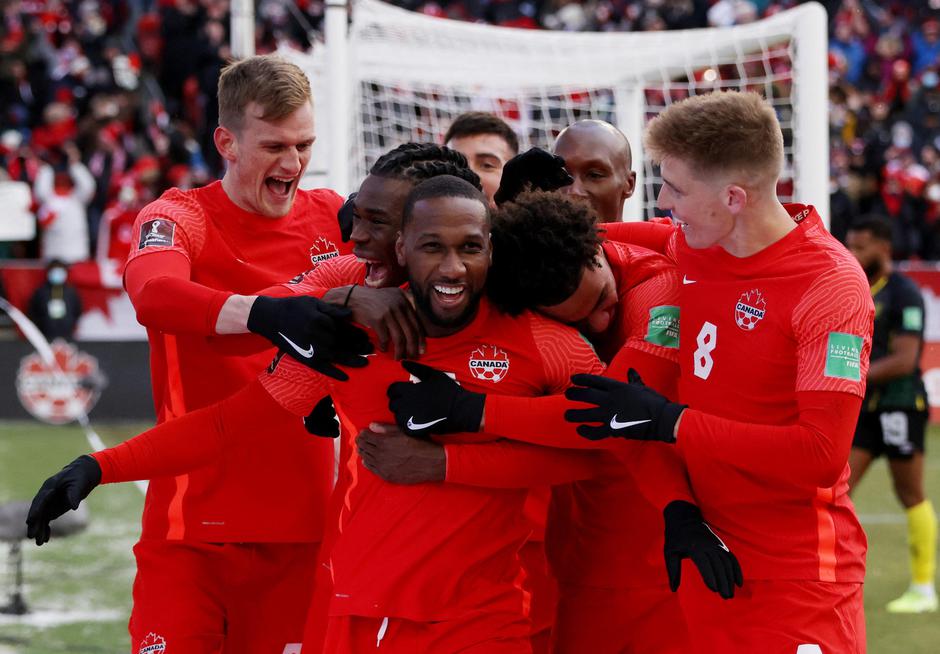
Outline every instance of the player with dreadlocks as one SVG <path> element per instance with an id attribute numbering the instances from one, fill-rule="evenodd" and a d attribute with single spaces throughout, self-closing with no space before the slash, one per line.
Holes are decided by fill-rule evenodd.
<path id="1" fill-rule="evenodd" d="M 403 271 L 395 260 L 394 243 L 401 221 L 401 213 L 405 196 L 415 184 L 435 176 L 446 174 L 460 177 L 479 187 L 479 178 L 470 169 L 464 156 L 448 147 L 427 143 L 406 143 L 382 155 L 375 163 L 358 191 L 351 194 L 338 213 L 341 230 L 353 241 L 353 254 L 330 258 L 287 283 L 262 290 L 255 295 L 230 297 L 220 312 L 219 325 L 229 333 L 245 333 L 250 329 L 249 314 L 261 295 L 263 304 L 278 304 L 271 297 L 298 295 L 313 296 L 350 309 L 354 321 L 374 331 L 380 348 L 384 351 L 391 343 L 397 358 L 418 356 L 422 337 L 411 307 L 397 287 L 405 282 Z M 285 353 L 304 362 L 290 347 L 282 347 Z"/>

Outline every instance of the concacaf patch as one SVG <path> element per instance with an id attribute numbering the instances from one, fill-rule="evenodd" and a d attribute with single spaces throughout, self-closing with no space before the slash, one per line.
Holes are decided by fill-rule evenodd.
<path id="1" fill-rule="evenodd" d="M 312 244 L 310 250 L 310 259 L 315 269 L 322 262 L 339 256 L 338 248 L 333 242 L 320 235 Z"/>
<path id="2" fill-rule="evenodd" d="M 163 654 L 166 650 L 166 644 L 164 638 L 152 632 L 151 632 L 141 641 L 141 645 L 138 651 L 138 654 Z"/>
<path id="3" fill-rule="evenodd" d="M 837 332 L 830 332 L 828 337 L 825 367 L 825 376 L 829 377 L 845 379 L 856 382 L 861 380 L 861 370 L 860 361 L 863 344 L 862 337 L 850 334 Z"/>
<path id="4" fill-rule="evenodd" d="M 175 234 L 175 223 L 166 219 L 155 219 L 144 223 L 141 227 L 138 249 L 143 249 L 147 247 L 168 247 L 173 246 Z"/>
<path id="5" fill-rule="evenodd" d="M 902 311 L 902 326 L 904 330 L 911 331 L 919 331 L 923 329 L 923 312 L 921 308 L 917 306 L 911 306 L 909 307 L 905 307 Z"/>
<path id="6" fill-rule="evenodd" d="M 680 310 L 678 306 L 662 305 L 651 308 L 649 312 L 648 330 L 645 338 L 647 342 L 664 347 L 678 349 L 679 345 L 679 326 Z"/>
<path id="7" fill-rule="evenodd" d="M 493 345 L 482 345 L 471 352 L 469 359 L 469 369 L 472 376 L 477 379 L 498 383 L 508 374 L 510 362 L 507 353 Z"/>
<path id="8" fill-rule="evenodd" d="M 766 313 L 766 302 L 761 292 L 755 288 L 742 294 L 735 306 L 735 322 L 743 331 L 752 331 L 764 317 Z"/>

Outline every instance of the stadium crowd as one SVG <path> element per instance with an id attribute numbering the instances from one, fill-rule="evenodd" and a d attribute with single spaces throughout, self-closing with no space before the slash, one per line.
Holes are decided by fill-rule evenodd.
<path id="1" fill-rule="evenodd" d="M 216 79 L 229 53 L 229 2 L 225 0 L 80 0 L 2 0 L 0 38 L 0 175 L 30 184 L 41 234 L 32 242 L 0 243 L 0 258 L 125 259 L 130 226 L 137 211 L 168 187 L 198 187 L 222 175 L 221 162 L 210 139 L 217 120 Z M 895 226 L 895 253 L 898 258 L 940 259 L 940 1 L 922 3 L 827 0 L 830 22 L 830 99 L 833 231 L 841 238 L 853 215 L 876 212 L 889 216 Z M 754 20 L 798 4 L 793 0 L 607 0 L 580 2 L 563 0 L 398 0 L 396 4 L 430 15 L 523 28 L 570 30 L 658 30 L 730 25 Z M 264 54 L 284 45 L 306 50 L 322 26 L 323 0 L 262 0 L 257 3 L 257 51 Z M 89 192 L 87 171 L 96 183 Z"/>

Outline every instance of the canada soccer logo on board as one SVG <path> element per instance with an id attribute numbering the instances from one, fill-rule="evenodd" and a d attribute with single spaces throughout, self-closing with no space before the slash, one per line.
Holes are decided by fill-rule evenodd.
<path id="1" fill-rule="evenodd" d="M 507 353 L 493 345 L 482 345 L 471 352 L 469 359 L 469 369 L 473 377 L 480 380 L 498 383 L 508 374 L 510 362 Z"/>
<path id="2" fill-rule="evenodd" d="M 742 329 L 746 331 L 751 331 L 757 326 L 758 322 L 764 318 L 766 311 L 766 302 L 759 290 L 753 289 L 742 294 L 735 306 L 735 322 Z"/>
<path id="3" fill-rule="evenodd" d="M 82 413 L 87 414 L 93 408 L 99 397 L 104 380 L 96 358 L 79 350 L 74 346 L 62 340 L 55 340 L 51 347 L 58 369 L 49 367 L 37 353 L 26 356 L 21 360 L 16 380 L 17 393 L 22 405 L 32 416 L 44 422 L 57 425 L 65 424 L 74 420 Z"/>
<path id="4" fill-rule="evenodd" d="M 338 248 L 333 242 L 321 236 L 314 240 L 310 250 L 310 259 L 315 269 L 323 261 L 339 256 Z"/>

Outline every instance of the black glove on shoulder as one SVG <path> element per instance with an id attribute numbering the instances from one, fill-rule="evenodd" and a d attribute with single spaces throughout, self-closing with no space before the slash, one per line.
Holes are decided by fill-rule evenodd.
<path id="1" fill-rule="evenodd" d="M 337 213 L 337 218 L 343 243 L 350 240 L 353 229 L 354 214 L 354 203 L 357 193 L 353 191 L 347 198 Z"/>
<path id="2" fill-rule="evenodd" d="M 637 372 L 631 368 L 628 373 L 629 384 L 598 375 L 580 374 L 572 376 L 573 386 L 566 390 L 565 395 L 569 400 L 596 405 L 592 408 L 566 410 L 565 417 L 566 421 L 578 423 L 600 423 L 599 427 L 583 424 L 576 428 L 580 436 L 593 440 L 615 437 L 649 441 L 675 442 L 674 430 L 675 425 L 686 405 L 671 402 L 663 396 L 645 385 Z"/>
<path id="3" fill-rule="evenodd" d="M 395 414 L 396 422 L 403 431 L 412 436 L 426 438 L 432 434 L 447 434 L 478 431 L 483 418 L 486 395 L 465 390 L 459 384 L 444 373 L 431 367 L 412 361 L 403 361 L 402 366 L 409 374 L 418 379 L 418 383 L 406 382 L 392 382 L 387 391 L 390 410 Z"/>
<path id="4" fill-rule="evenodd" d="M 667 505 L 663 512 L 665 525 L 664 559 L 671 589 L 674 593 L 680 585 L 682 559 L 690 558 L 698 569 L 707 587 L 725 599 L 734 597 L 734 587 L 743 585 L 742 571 L 736 558 L 726 545 L 712 530 L 704 520 L 698 507 L 686 501 L 676 500 Z"/>
<path id="5" fill-rule="evenodd" d="M 520 193 L 529 190 L 553 191 L 573 183 L 573 179 L 565 168 L 565 159 L 534 146 L 526 152 L 515 156 L 506 163 L 503 170 L 499 188 L 493 197 L 497 205 L 514 200 Z"/>
<path id="6" fill-rule="evenodd" d="M 368 363 L 364 355 L 372 352 L 372 346 L 365 332 L 349 322 L 351 313 L 348 309 L 330 304 L 309 296 L 298 296 L 283 298 L 258 296 L 252 305 L 247 323 L 249 331 L 263 336 L 273 343 L 282 351 L 303 364 L 325 375 L 341 381 L 348 380 L 348 375 L 333 364 L 355 367 L 363 367 Z"/>
<path id="7" fill-rule="evenodd" d="M 46 480 L 33 499 L 27 515 L 27 538 L 35 539 L 36 545 L 41 545 L 49 540 L 51 533 L 50 523 L 68 511 L 77 509 L 80 504 L 101 481 L 101 468 L 95 459 L 88 455 L 82 455 L 67 465 L 59 472 Z"/>

